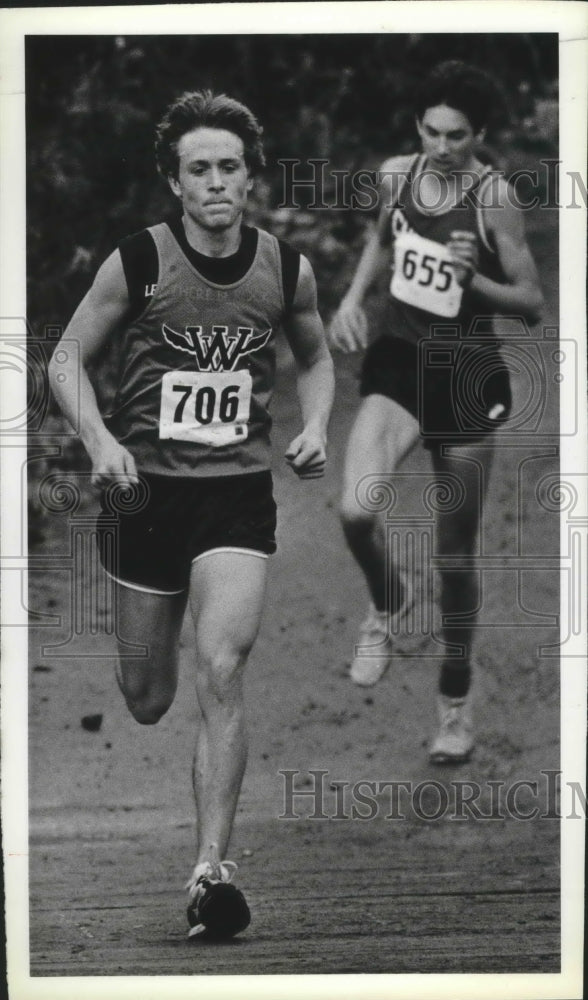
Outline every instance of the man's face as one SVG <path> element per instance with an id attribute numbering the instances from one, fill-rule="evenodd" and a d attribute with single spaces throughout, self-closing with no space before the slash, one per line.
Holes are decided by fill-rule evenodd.
<path id="1" fill-rule="evenodd" d="M 196 224 L 208 230 L 221 230 L 229 228 L 239 220 L 247 201 L 247 196 L 253 182 L 249 175 L 244 158 L 244 148 L 242 140 L 232 132 L 222 129 L 200 127 L 183 135 L 178 144 L 179 165 L 177 178 L 169 178 L 170 188 L 181 200 L 185 212 Z"/>
<path id="2" fill-rule="evenodd" d="M 426 109 L 421 121 L 417 120 L 417 127 L 422 144 L 423 151 L 426 155 L 431 168 L 445 174 L 450 172 L 468 169 L 472 166 L 476 141 L 483 137 L 483 130 L 476 135 L 467 117 L 461 112 L 443 105 Z"/>

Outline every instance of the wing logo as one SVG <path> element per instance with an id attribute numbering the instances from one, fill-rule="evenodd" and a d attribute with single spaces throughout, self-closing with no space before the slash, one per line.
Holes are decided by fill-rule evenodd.
<path id="1" fill-rule="evenodd" d="M 233 371 L 242 357 L 264 348 L 271 338 L 272 328 L 257 335 L 251 327 L 238 327 L 236 333 L 230 333 L 227 326 L 213 325 L 210 333 L 205 333 L 201 325 L 186 326 L 184 331 L 176 331 L 164 322 L 161 329 L 166 342 L 175 349 L 189 354 L 196 360 L 199 370 L 212 372 Z"/>

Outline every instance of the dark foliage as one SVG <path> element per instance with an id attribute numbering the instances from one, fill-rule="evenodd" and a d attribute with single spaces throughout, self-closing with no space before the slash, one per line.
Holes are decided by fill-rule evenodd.
<path id="1" fill-rule="evenodd" d="M 307 158 L 328 158 L 330 169 L 375 168 L 385 156 L 414 148 L 413 105 L 415 89 L 423 74 L 442 58 L 465 58 L 492 72 L 505 90 L 514 126 L 533 114 L 534 99 L 551 86 L 557 71 L 557 44 L 552 35 L 408 35 L 194 36 L 91 37 L 32 37 L 27 40 L 27 95 L 29 319 L 38 335 L 45 324 L 65 324 L 97 267 L 123 236 L 161 218 L 173 207 L 174 201 L 156 172 L 153 151 L 153 131 L 167 104 L 182 91 L 207 87 L 230 94 L 250 106 L 264 125 L 268 165 L 265 182 L 258 186 L 257 211 L 263 213 L 280 203 L 283 172 L 277 161 L 287 158 L 303 160 L 297 176 L 303 176 Z M 328 260 L 335 254 L 335 272 L 340 273 L 340 260 L 365 220 L 337 210 L 317 213 L 297 226 L 282 213 L 280 224 L 291 230 L 307 230 L 301 241 L 307 251 L 327 235 L 325 261 L 317 260 L 321 291 L 330 290 L 325 305 L 331 307 L 340 289 L 333 286 Z M 326 189 L 326 204 L 333 192 Z"/>

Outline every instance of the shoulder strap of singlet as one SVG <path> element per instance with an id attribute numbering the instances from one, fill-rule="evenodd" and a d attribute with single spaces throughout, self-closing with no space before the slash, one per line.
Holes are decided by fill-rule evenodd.
<path id="1" fill-rule="evenodd" d="M 425 160 L 424 154 L 416 153 L 409 162 L 407 169 L 403 171 L 400 177 L 397 193 L 394 203 L 391 207 L 391 210 L 399 205 L 401 195 L 404 190 L 407 183 L 414 181 L 414 177 L 421 173 L 424 166 Z"/>
<path id="2" fill-rule="evenodd" d="M 278 244 L 280 255 L 282 282 L 286 315 L 290 310 L 294 301 L 300 270 L 300 252 L 294 249 L 290 244 L 278 239 Z"/>
<path id="3" fill-rule="evenodd" d="M 476 194 L 476 214 L 478 230 L 480 238 L 484 246 L 490 253 L 496 252 L 490 242 L 484 214 L 483 196 L 492 184 L 494 180 L 493 172 L 491 166 L 487 165 L 484 170 Z"/>
<path id="4" fill-rule="evenodd" d="M 145 229 L 123 239 L 119 245 L 119 250 L 126 280 L 130 304 L 128 319 L 136 319 L 144 310 L 149 300 L 146 292 L 157 284 L 158 279 L 159 261 L 156 246 L 150 231 Z"/>

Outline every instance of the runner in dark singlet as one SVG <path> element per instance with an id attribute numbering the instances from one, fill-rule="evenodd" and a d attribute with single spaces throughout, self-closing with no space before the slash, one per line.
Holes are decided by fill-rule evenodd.
<path id="1" fill-rule="evenodd" d="M 439 684 L 439 730 L 429 753 L 434 762 L 455 762 L 467 759 L 475 745 L 471 715 L 471 655 L 479 584 L 473 558 L 492 455 L 492 433 L 508 416 L 511 402 L 509 380 L 492 324 L 495 314 L 518 315 L 535 324 L 543 305 L 535 266 L 525 238 L 522 217 L 502 176 L 483 165 L 476 153 L 494 104 L 499 97 L 489 76 L 461 62 L 441 63 L 424 82 L 417 99 L 416 123 L 422 146 L 422 155 L 393 157 L 381 166 L 381 206 L 378 224 L 365 247 L 350 288 L 334 318 L 330 331 L 331 343 L 345 352 L 367 348 L 367 323 L 361 302 L 381 267 L 391 259 L 392 269 L 387 319 L 379 337 L 367 349 L 362 372 L 361 393 L 363 400 L 348 442 L 341 514 L 347 541 L 367 581 L 372 604 L 359 636 L 358 647 L 380 646 L 375 655 L 356 653 L 350 676 L 359 685 L 372 685 L 382 677 L 393 655 L 393 634 L 412 603 L 411 583 L 402 567 L 389 565 L 381 520 L 360 501 L 359 484 L 368 476 L 392 472 L 419 441 L 430 450 L 435 476 L 460 483 L 464 502 L 437 517 L 437 555 L 453 557 L 452 567 L 442 571 L 443 640 L 456 651 L 442 662 Z M 449 616 L 467 617 L 467 624 L 450 625 Z M 444 355 L 444 365 L 435 365 L 433 348 Z M 483 371 L 478 383 L 471 375 Z"/>
<path id="2" fill-rule="evenodd" d="M 182 215 L 130 237 L 106 260 L 64 334 L 79 342 L 82 366 L 51 362 L 51 385 L 65 415 L 77 426 L 80 405 L 80 435 L 92 462 L 92 482 L 104 490 L 98 531 L 102 564 L 116 582 L 117 634 L 122 642 L 117 678 L 129 709 L 140 724 L 155 724 L 170 707 L 176 690 L 180 630 L 188 600 L 196 631 L 195 684 L 201 713 L 193 772 L 197 819 L 196 865 L 188 883 L 190 935 L 231 936 L 248 925 L 249 913 L 243 895 L 228 884 L 236 866 L 222 859 L 228 845 L 247 757 L 242 688 L 244 666 L 258 630 L 263 603 L 268 555 L 275 550 L 275 510 L 270 469 L 269 404 L 274 383 L 276 332 L 283 326 L 296 360 L 303 428 L 287 449 L 286 460 L 301 479 L 323 476 L 327 425 L 333 394 L 332 365 L 317 308 L 315 279 L 308 262 L 267 232 L 242 225 L 243 212 L 254 175 L 263 165 L 260 126 L 248 108 L 229 98 L 200 92 L 184 95 L 167 110 L 157 134 L 158 167 L 181 204 Z M 113 413 L 104 421 L 86 370 L 89 361 L 115 337 L 119 342 L 120 370 Z M 128 488 L 130 500 L 118 510 L 117 545 L 112 546 L 112 486 Z M 145 658 L 122 656 L 129 643 L 147 649 Z"/>

